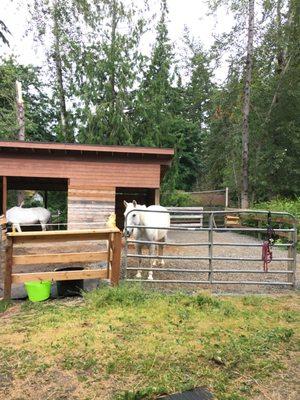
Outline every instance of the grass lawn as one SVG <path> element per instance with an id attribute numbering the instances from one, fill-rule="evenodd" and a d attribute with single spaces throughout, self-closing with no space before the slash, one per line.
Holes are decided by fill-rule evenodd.
<path id="1" fill-rule="evenodd" d="M 296 293 L 277 297 L 248 296 L 244 297 L 215 297 L 202 293 L 192 296 L 184 294 L 164 294 L 147 291 L 137 286 L 122 286 L 118 288 L 103 288 L 85 295 L 84 299 L 77 299 L 39 303 L 26 302 L 9 304 L 0 302 L 0 399 L 29 400 L 78 400 L 106 399 L 123 400 L 154 399 L 160 394 L 171 393 L 199 386 L 205 386 L 214 393 L 216 399 L 236 400 L 260 398 L 270 400 L 268 388 L 273 381 L 279 392 L 288 375 L 291 379 L 289 394 L 296 390 L 293 383 L 294 375 L 291 365 L 295 363 L 295 356 L 299 346 L 299 297 Z"/>

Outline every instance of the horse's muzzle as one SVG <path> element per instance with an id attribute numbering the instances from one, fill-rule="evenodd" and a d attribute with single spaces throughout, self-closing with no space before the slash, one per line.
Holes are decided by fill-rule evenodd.
<path id="1" fill-rule="evenodd" d="M 133 229 L 124 229 L 123 232 L 124 237 L 130 237 L 133 231 Z"/>

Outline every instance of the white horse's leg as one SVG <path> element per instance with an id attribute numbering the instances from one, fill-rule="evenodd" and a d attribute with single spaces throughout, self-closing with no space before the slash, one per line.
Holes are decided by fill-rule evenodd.
<path id="1" fill-rule="evenodd" d="M 46 231 L 46 225 L 48 221 L 44 219 L 37 221 L 41 224 L 42 230 L 42 231 Z"/>
<path id="2" fill-rule="evenodd" d="M 156 245 L 152 244 L 149 247 L 149 255 L 154 255 L 155 253 Z M 148 276 L 148 280 L 153 280 L 153 272 L 154 271 L 150 270 Z M 157 264 L 152 263 L 152 259 L 150 259 L 150 265 L 154 266 Z"/>
<path id="3" fill-rule="evenodd" d="M 157 267 L 159 264 L 159 259 L 154 259 L 152 263 L 152 267 Z M 156 253 L 156 245 L 154 245 L 154 249 L 153 253 Z"/>
<path id="4" fill-rule="evenodd" d="M 142 254 L 142 248 L 141 244 L 137 243 L 139 244 L 136 244 L 137 254 L 140 255 Z M 141 279 L 142 277 L 141 271 L 142 270 L 138 269 L 136 276 L 137 279 Z M 142 267 L 141 266 L 142 259 L 140 258 L 138 258 L 138 268 Z"/>
<path id="5" fill-rule="evenodd" d="M 164 245 L 162 244 L 163 245 L 158 245 L 158 256 L 163 256 L 164 249 Z M 159 259 L 158 261 L 160 266 L 164 266 L 165 264 L 165 263 L 164 259 Z M 164 243 L 166 241 L 166 237 L 163 238 L 159 241 Z"/>
<path id="6" fill-rule="evenodd" d="M 17 232 L 22 232 L 21 228 L 19 223 L 16 223 L 12 225 L 16 228 Z"/>
<path id="7" fill-rule="evenodd" d="M 158 259 L 154 259 L 152 263 L 153 268 L 154 267 L 156 267 L 160 264 L 160 260 Z M 157 254 L 159 250 L 159 247 L 157 245 L 153 245 L 154 247 L 154 249 L 152 249 L 152 253 L 155 254 Z M 156 237 L 158 237 L 158 232 L 157 229 L 151 240 L 152 241 L 157 241 Z"/>

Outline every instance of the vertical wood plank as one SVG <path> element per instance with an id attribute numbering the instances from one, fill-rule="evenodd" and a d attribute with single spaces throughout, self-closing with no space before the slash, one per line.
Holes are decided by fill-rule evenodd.
<path id="1" fill-rule="evenodd" d="M 120 273 L 121 253 L 121 232 L 116 232 L 118 233 L 114 233 L 113 244 L 113 254 L 111 272 L 111 284 L 115 286 L 118 285 L 120 277 Z"/>
<path id="2" fill-rule="evenodd" d="M 229 204 L 229 191 L 228 187 L 226 187 L 225 192 L 225 208 L 228 208 Z"/>
<path id="3" fill-rule="evenodd" d="M 160 205 L 160 189 L 155 189 L 155 205 Z"/>
<path id="4" fill-rule="evenodd" d="M 8 177 L 4 176 L 2 178 L 2 211 L 5 216 L 7 209 L 7 178 Z"/>
<path id="5" fill-rule="evenodd" d="M 9 237 L 7 241 L 6 252 L 6 262 L 4 263 L 5 267 L 4 272 L 4 299 L 8 299 L 7 300 L 11 298 L 11 294 L 12 276 L 12 271 L 13 257 L 12 259 L 13 253 L 13 240 Z"/>
<path id="6" fill-rule="evenodd" d="M 109 234 L 108 240 L 107 243 L 107 279 L 109 279 L 110 275 L 111 264 L 111 260 L 112 244 L 112 240 L 113 234 Z"/>

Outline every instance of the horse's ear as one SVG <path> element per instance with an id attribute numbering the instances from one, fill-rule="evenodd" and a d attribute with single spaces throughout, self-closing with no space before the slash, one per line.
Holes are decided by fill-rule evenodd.
<path id="1" fill-rule="evenodd" d="M 128 204 L 124 199 L 123 203 L 126 208 Z"/>
<path id="2" fill-rule="evenodd" d="M 136 207 L 137 205 L 137 203 L 134 199 L 133 201 L 133 206 Z"/>

